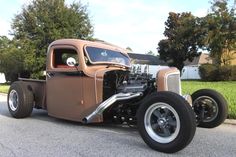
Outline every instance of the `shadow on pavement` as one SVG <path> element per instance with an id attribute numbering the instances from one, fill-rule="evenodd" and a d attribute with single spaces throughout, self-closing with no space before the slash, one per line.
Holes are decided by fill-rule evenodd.
<path id="1" fill-rule="evenodd" d="M 91 128 L 111 129 L 114 129 L 118 131 L 120 130 L 129 132 L 132 131 L 137 131 L 137 127 L 135 126 L 131 126 L 118 124 L 108 123 L 98 123 L 88 124 L 84 124 L 80 122 L 71 121 L 57 118 L 52 117 L 47 114 L 47 111 L 38 109 L 34 109 L 30 117 L 26 118 L 29 119 L 40 120 L 50 122 L 50 123 L 52 122 L 58 124 L 62 124 L 68 126 L 68 125 L 75 126 L 81 126 Z M 7 105 L 5 102 L 0 102 L 0 115 L 9 118 L 13 118 L 10 114 L 8 110 Z"/>

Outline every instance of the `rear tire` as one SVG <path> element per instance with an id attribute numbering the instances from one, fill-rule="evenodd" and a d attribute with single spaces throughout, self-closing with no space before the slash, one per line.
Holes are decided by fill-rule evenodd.
<path id="1" fill-rule="evenodd" d="M 186 147 L 192 140 L 196 130 L 196 124 L 195 115 L 191 107 L 184 98 L 177 94 L 172 92 L 158 92 L 151 95 L 139 108 L 137 113 L 138 125 L 138 129 L 145 143 L 153 149 L 159 151 L 167 153 L 173 153 L 178 151 Z"/>
<path id="2" fill-rule="evenodd" d="M 194 110 L 197 116 L 197 119 L 199 119 L 198 117 L 200 116 L 200 120 L 198 125 L 199 127 L 208 128 L 213 128 L 218 126 L 223 123 L 226 118 L 227 118 L 228 112 L 228 106 L 227 102 L 223 96 L 218 92 L 214 90 L 208 89 L 202 89 L 193 93 L 192 96 Z M 200 115 L 203 108 L 204 105 L 205 111 L 203 116 Z"/>
<path id="3" fill-rule="evenodd" d="M 7 100 L 8 104 L 8 108 L 11 115 L 15 118 L 24 118 L 30 116 L 32 112 L 33 108 L 34 99 L 33 94 L 27 86 L 27 85 L 22 82 L 18 81 L 16 82 L 14 82 L 11 86 L 8 93 L 8 98 Z"/>

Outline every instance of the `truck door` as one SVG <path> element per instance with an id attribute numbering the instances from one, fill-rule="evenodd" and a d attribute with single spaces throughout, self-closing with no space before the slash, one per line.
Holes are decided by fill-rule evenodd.
<path id="1" fill-rule="evenodd" d="M 47 88 L 47 98 L 46 98 L 48 114 L 54 117 L 56 117 L 71 120 L 79 120 L 78 118 L 81 106 L 83 102 L 82 85 L 82 80 L 83 74 L 80 70 L 79 58 L 78 51 L 75 47 L 66 45 L 61 46 L 52 46 L 49 51 L 48 57 L 47 70 L 47 84 L 46 82 Z"/>

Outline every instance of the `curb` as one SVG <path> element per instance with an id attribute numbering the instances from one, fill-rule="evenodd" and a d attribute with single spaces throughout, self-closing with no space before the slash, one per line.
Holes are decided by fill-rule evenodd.
<path id="1" fill-rule="evenodd" d="M 236 120 L 234 119 L 226 119 L 224 122 L 224 124 L 235 125 L 236 125 Z M 8 95 L 4 93 L 0 93 L 0 96 L 6 96 Z"/>
<path id="2" fill-rule="evenodd" d="M 6 96 L 8 95 L 4 93 L 0 93 L 0 96 Z"/>
<path id="3" fill-rule="evenodd" d="M 224 124 L 236 125 L 236 120 L 234 119 L 226 119 L 224 122 Z"/>

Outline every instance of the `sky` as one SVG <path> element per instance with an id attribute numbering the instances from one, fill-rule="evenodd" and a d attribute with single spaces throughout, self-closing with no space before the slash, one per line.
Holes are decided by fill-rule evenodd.
<path id="1" fill-rule="evenodd" d="M 163 34 L 165 27 L 164 23 L 167 19 L 169 12 L 192 12 L 193 15 L 201 17 L 206 15 L 210 7 L 210 4 L 208 0 L 81 0 L 82 4 L 88 5 L 88 10 L 92 24 L 94 25 L 94 37 L 114 44 L 124 48 L 129 47 L 136 53 L 146 53 L 149 51 L 157 52 L 156 49 L 159 41 L 165 38 Z M 9 33 L 11 29 L 11 24 L 12 20 L 16 14 L 20 13 L 23 5 L 27 5 L 32 0 L 0 0 L 0 35 L 5 35 L 9 37 Z M 66 0 L 66 3 L 69 4 L 73 2 L 79 0 Z"/>

